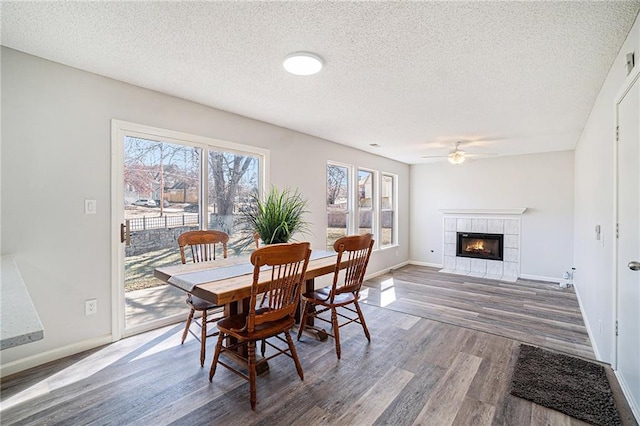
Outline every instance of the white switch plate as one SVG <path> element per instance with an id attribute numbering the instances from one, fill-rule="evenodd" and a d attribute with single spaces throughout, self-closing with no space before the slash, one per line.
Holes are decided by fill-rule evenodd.
<path id="1" fill-rule="evenodd" d="M 96 214 L 97 209 L 96 208 L 96 200 L 89 199 L 85 199 L 85 214 Z"/>

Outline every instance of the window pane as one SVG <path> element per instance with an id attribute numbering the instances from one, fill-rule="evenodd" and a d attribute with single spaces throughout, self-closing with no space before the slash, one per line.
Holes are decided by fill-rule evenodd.
<path id="1" fill-rule="evenodd" d="M 369 171 L 358 170 L 358 230 L 359 234 L 374 234 L 373 198 L 374 180 L 374 172 Z"/>
<path id="2" fill-rule="evenodd" d="M 228 249 L 237 255 L 254 249 L 247 236 L 252 234 L 252 230 L 244 229 L 241 223 L 242 216 L 241 212 L 246 209 L 251 201 L 251 195 L 259 193 L 259 158 L 255 156 L 221 151 L 210 151 L 208 157 L 209 178 L 208 209 L 208 228 L 221 230 L 229 234 Z"/>
<path id="3" fill-rule="evenodd" d="M 394 176 L 388 175 L 382 175 L 382 180 L 380 192 L 381 196 L 381 246 L 393 244 L 395 240 L 394 235 L 394 222 L 395 196 L 394 192 L 395 188 L 394 180 Z"/>
<path id="4" fill-rule="evenodd" d="M 165 316 L 182 314 L 185 308 L 183 293 L 153 277 L 153 270 L 157 267 L 180 262 L 180 255 L 176 242 L 176 236 L 183 232 L 200 228 L 198 210 L 200 187 L 200 161 L 201 149 L 178 144 L 127 136 L 124 139 L 124 218 L 129 230 L 130 244 L 125 247 L 124 277 L 126 328 L 138 326 Z M 148 301 L 163 300 L 161 310 L 157 306 Z M 188 206 L 196 206 L 194 211 Z"/>
<path id="5" fill-rule="evenodd" d="M 333 245 L 336 240 L 348 234 L 348 213 L 350 209 L 348 191 L 348 170 L 346 167 L 328 164 L 327 169 L 327 221 L 328 225 L 327 232 L 327 249 L 333 249 Z"/>

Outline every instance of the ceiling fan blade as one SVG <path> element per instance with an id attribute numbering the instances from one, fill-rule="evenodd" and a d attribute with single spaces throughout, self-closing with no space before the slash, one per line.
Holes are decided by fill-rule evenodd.
<path id="1" fill-rule="evenodd" d="M 498 155 L 498 153 L 466 153 L 465 156 L 469 158 L 481 158 L 494 157 Z"/>
<path id="2" fill-rule="evenodd" d="M 448 158 L 448 155 L 437 155 L 435 156 L 422 156 L 420 157 L 426 159 L 437 158 Z"/>

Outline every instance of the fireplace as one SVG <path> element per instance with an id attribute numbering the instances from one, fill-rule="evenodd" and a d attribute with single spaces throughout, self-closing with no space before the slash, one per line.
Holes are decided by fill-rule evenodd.
<path id="1" fill-rule="evenodd" d="M 503 234 L 474 233 L 464 232 L 457 232 L 456 257 L 465 257 L 492 260 L 503 261 Z"/>

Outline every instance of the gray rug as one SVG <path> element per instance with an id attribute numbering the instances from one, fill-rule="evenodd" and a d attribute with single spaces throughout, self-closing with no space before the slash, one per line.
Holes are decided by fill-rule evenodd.
<path id="1" fill-rule="evenodd" d="M 520 348 L 520 352 L 513 375 L 511 394 L 531 401 L 535 403 L 561 412 L 578 419 L 600 426 L 618 425 L 622 424 L 604 368 L 600 365 L 577 358 L 522 344 Z"/>

